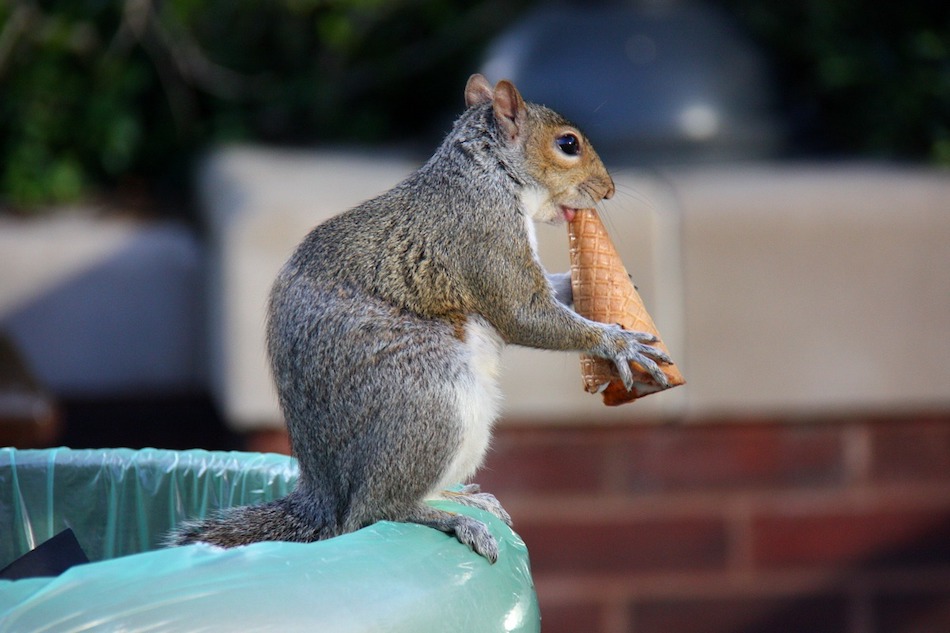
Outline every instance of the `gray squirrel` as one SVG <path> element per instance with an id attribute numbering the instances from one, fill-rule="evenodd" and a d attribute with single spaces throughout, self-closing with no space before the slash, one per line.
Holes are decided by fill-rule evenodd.
<path id="1" fill-rule="evenodd" d="M 204 542 L 226 547 L 273 540 L 309 542 L 347 533 L 381 520 L 421 524 L 449 533 L 491 562 L 498 558 L 498 545 L 483 521 L 435 508 L 424 500 L 445 497 L 492 513 L 511 525 L 511 519 L 494 497 L 471 484 L 447 493 L 452 485 L 468 481 L 483 461 L 501 399 L 497 379 L 504 344 L 589 353 L 614 361 L 628 390 L 634 386 L 628 361 L 640 363 L 661 385 L 668 382 L 657 363 L 670 363 L 669 357 L 651 346 L 654 336 L 588 320 L 572 311 L 569 273 L 547 275 L 537 256 L 533 221 L 555 223 L 572 219 L 576 209 L 592 207 L 614 194 L 614 183 L 589 142 L 577 128 L 547 107 L 525 102 L 512 82 L 501 80 L 493 88 L 483 76 L 475 74 L 465 86 L 466 109 L 430 160 L 396 187 L 313 228 L 277 276 L 268 304 L 267 347 L 280 403 L 300 472 L 296 487 L 289 495 L 269 503 L 225 509 L 206 519 L 185 523 L 169 537 L 171 545 Z"/>

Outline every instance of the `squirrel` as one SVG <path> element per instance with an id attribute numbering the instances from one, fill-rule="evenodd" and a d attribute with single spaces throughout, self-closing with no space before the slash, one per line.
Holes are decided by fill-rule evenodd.
<path id="1" fill-rule="evenodd" d="M 502 79 L 494 87 L 480 74 L 469 78 L 464 93 L 467 107 L 429 161 L 392 189 L 320 224 L 305 237 L 278 275 L 269 299 L 266 338 L 273 376 L 300 475 L 293 492 L 270 503 L 225 509 L 207 519 L 186 523 L 169 537 L 172 545 L 202 542 L 227 547 L 271 540 L 309 542 L 347 533 L 381 520 L 423 524 L 450 534 L 493 563 L 499 555 L 496 541 L 482 520 L 432 507 L 425 499 L 446 498 L 488 511 L 511 525 L 511 518 L 495 498 L 472 483 L 450 493 L 451 485 L 468 481 L 483 461 L 500 403 L 498 377 L 501 349 L 507 344 L 592 354 L 614 361 L 628 390 L 634 386 L 628 363 L 633 360 L 647 369 L 661 385 L 668 382 L 657 364 L 672 361 L 652 346 L 654 336 L 588 320 L 571 310 L 570 273 L 547 274 L 537 256 L 534 223 L 569 222 L 577 209 L 593 207 L 614 194 L 614 183 L 589 141 L 575 125 L 545 106 L 525 102 L 513 83 Z"/>

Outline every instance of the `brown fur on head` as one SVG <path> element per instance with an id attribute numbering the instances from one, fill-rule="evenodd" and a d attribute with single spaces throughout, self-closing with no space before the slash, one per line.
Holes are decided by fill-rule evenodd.
<path id="1" fill-rule="evenodd" d="M 588 139 L 577 127 L 555 112 L 543 106 L 525 102 L 512 82 L 502 79 L 493 88 L 484 76 L 476 74 L 470 77 L 465 89 L 466 105 L 470 107 L 491 103 L 496 123 L 507 143 L 521 148 L 524 154 L 526 171 L 541 185 L 528 191 L 523 202 L 532 219 L 548 222 L 571 219 L 577 209 L 594 207 L 600 201 L 611 197 L 615 190 L 613 181 Z"/>

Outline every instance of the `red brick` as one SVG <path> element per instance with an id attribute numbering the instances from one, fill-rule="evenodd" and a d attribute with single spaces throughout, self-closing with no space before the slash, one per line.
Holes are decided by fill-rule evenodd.
<path id="1" fill-rule="evenodd" d="M 630 573 L 678 570 L 704 570 L 723 567 L 726 561 L 727 531 L 723 521 L 710 517 L 599 522 L 593 517 L 578 521 L 526 521 L 518 524 L 516 528 L 527 544 L 533 572 L 540 574 L 552 572 L 565 573 L 591 572 Z"/>
<path id="2" fill-rule="evenodd" d="M 773 422 L 762 423 L 667 426 L 641 425 L 598 427 L 501 427 L 496 434 L 492 449 L 478 479 L 486 489 L 501 494 L 516 493 L 596 492 L 606 489 L 648 493 L 806 486 L 813 487 L 842 484 L 845 476 L 841 427 L 831 424 L 785 425 Z"/>
<path id="3" fill-rule="evenodd" d="M 499 496 L 514 493 L 546 493 L 595 492 L 603 488 L 603 476 L 604 454 L 597 442 L 585 437 L 579 437 L 569 443 L 560 437 L 535 436 L 516 438 L 500 434 L 496 439 L 484 465 L 475 478 L 483 488 Z"/>
<path id="4" fill-rule="evenodd" d="M 602 611 L 604 607 L 593 602 L 563 603 L 550 603 L 539 595 L 539 602 L 543 633 L 576 633 L 581 632 L 600 633 L 604 631 Z"/>
<path id="5" fill-rule="evenodd" d="M 638 633 L 742 633 L 838 633 L 848 630 L 846 599 L 838 596 L 803 596 L 797 597 L 764 598 L 745 598 L 649 601 L 633 606 L 633 630 Z"/>
<path id="6" fill-rule="evenodd" d="M 636 491 L 665 492 L 691 490 L 715 490 L 802 486 L 813 487 L 841 484 L 845 475 L 842 438 L 839 427 L 816 425 L 791 426 L 769 423 L 765 424 L 688 426 L 653 428 L 627 437 L 615 446 L 623 466 L 626 487 Z"/>
<path id="7" fill-rule="evenodd" d="M 917 418 L 896 420 L 890 423 L 881 423 L 873 425 L 871 433 L 872 449 L 872 476 L 878 482 L 903 481 L 928 481 L 939 480 L 950 481 L 950 413 Z"/>
<path id="8" fill-rule="evenodd" d="M 849 566 L 873 568 L 923 564 L 950 563 L 950 508 L 930 510 L 892 511 L 758 517 L 752 521 L 752 555 L 754 563 L 761 566 L 787 568 L 809 566 Z"/>

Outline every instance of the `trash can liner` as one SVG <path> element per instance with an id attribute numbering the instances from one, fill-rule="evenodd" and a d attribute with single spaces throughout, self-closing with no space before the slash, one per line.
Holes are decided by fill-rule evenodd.
<path id="1" fill-rule="evenodd" d="M 13 537 L 0 539 L 0 568 L 67 527 L 73 528 L 86 554 L 94 561 L 132 554 L 159 547 L 163 537 L 172 526 L 186 516 L 204 516 L 215 508 L 261 502 L 285 495 L 292 489 L 297 473 L 295 461 L 281 455 L 227 452 L 110 449 L 106 450 L 72 450 L 68 449 L 28 450 L 0 449 L 0 529 Z"/>
<path id="2" fill-rule="evenodd" d="M 202 544 L 166 549 L 159 547 L 166 532 L 183 519 L 207 515 L 217 508 L 268 501 L 291 491 L 297 474 L 295 460 L 279 455 L 193 451 L 138 450 L 0 449 L 0 568 L 67 527 L 72 528 L 92 563 L 74 567 L 57 577 L 0 582 L 0 632 L 150 631 L 443 631 L 539 631 L 539 615 L 524 542 L 501 521 L 489 514 L 444 500 L 434 504 L 484 520 L 499 541 L 500 557 L 494 566 L 450 536 L 424 526 L 384 522 L 332 539 L 309 544 L 268 542 L 226 550 Z"/>

